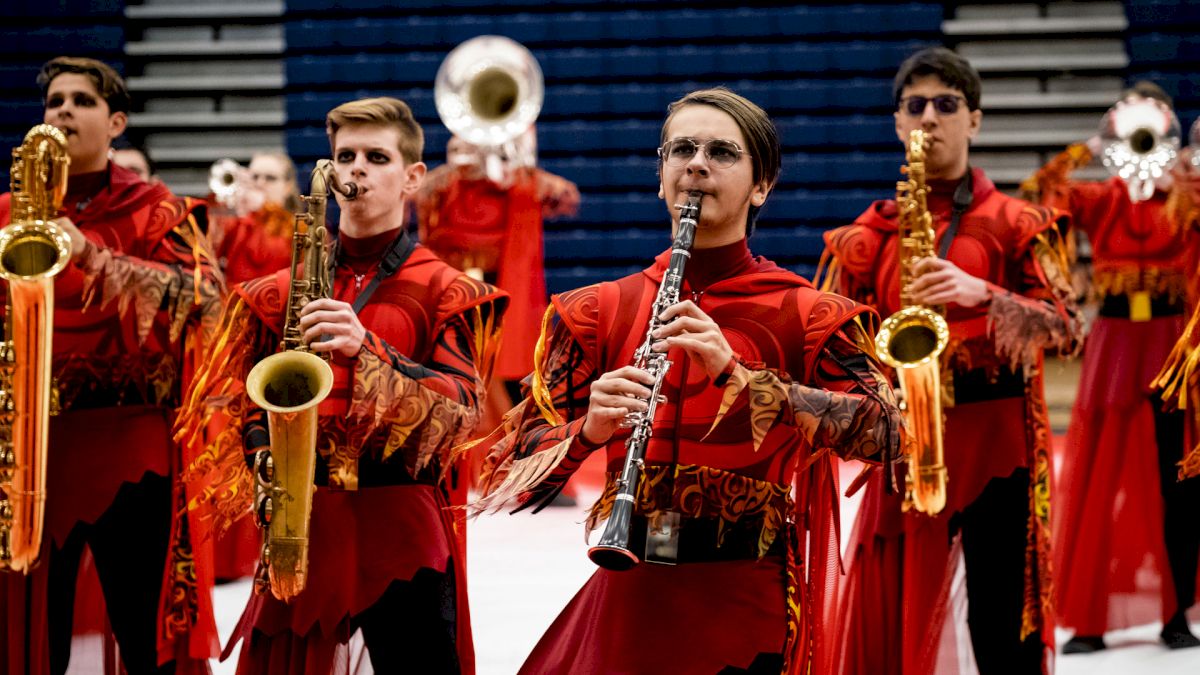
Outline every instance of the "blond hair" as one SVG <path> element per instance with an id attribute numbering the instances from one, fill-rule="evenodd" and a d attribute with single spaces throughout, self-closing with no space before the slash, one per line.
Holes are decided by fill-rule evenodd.
<path id="1" fill-rule="evenodd" d="M 326 129 L 332 149 L 337 131 L 343 126 L 354 125 L 366 125 L 395 128 L 398 132 L 399 140 L 398 148 L 401 155 L 407 164 L 413 164 L 421 161 L 424 142 L 423 130 L 414 118 L 410 108 L 404 101 L 390 97 L 378 97 L 361 99 L 341 104 L 329 112 L 326 119 Z"/>

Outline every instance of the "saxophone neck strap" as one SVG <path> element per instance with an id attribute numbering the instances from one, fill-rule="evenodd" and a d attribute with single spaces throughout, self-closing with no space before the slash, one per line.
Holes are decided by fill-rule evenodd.
<path id="1" fill-rule="evenodd" d="M 973 199 L 973 177 L 971 168 L 968 166 L 967 172 L 955 190 L 953 197 L 953 203 L 950 224 L 941 241 L 938 257 L 942 259 L 946 259 L 951 244 L 956 234 L 963 215 L 969 208 Z"/>
<path id="2" fill-rule="evenodd" d="M 384 254 L 374 276 L 358 295 L 352 305 L 353 311 L 357 314 L 362 310 L 377 289 L 380 283 L 400 269 L 410 256 L 415 248 L 415 243 L 405 230 L 401 228 L 400 233 L 390 245 Z M 334 254 L 330 259 L 336 261 L 340 254 L 340 245 L 335 242 Z"/>

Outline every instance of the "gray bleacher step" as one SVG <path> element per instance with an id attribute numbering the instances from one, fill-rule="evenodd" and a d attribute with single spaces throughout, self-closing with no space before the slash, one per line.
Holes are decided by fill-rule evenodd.
<path id="1" fill-rule="evenodd" d="M 282 17 L 285 11 L 284 3 L 276 0 L 255 2 L 223 3 L 193 3 L 177 5 L 173 4 L 152 4 L 128 6 L 125 10 L 126 17 L 131 20 L 146 21 L 186 19 L 263 18 Z"/>
<path id="2" fill-rule="evenodd" d="M 231 74 L 227 76 L 201 76 L 189 77 L 167 76 L 148 76 L 127 78 L 127 83 L 131 91 L 139 92 L 154 91 L 181 91 L 268 90 L 276 91 L 284 88 L 285 78 L 282 73 L 268 73 L 266 74 Z"/>
<path id="3" fill-rule="evenodd" d="M 981 104 L 985 111 L 995 109 L 1032 109 L 1055 108 L 1106 108 L 1112 104 L 1115 97 L 1114 93 L 1106 90 L 1096 91 L 1064 92 L 1023 92 L 983 94 Z"/>
<path id="4" fill-rule="evenodd" d="M 1039 129 L 1017 130 L 983 130 L 973 143 L 973 147 L 1001 148 L 1006 147 L 1043 147 L 1064 148 L 1068 145 L 1086 138 L 1095 133 L 1095 128 L 1090 129 Z"/>
<path id="5" fill-rule="evenodd" d="M 947 20 L 943 22 L 943 30 L 946 35 L 955 36 L 988 36 L 1078 33 L 1107 33 L 1124 31 L 1128 26 L 1126 18 L 1122 16 L 1098 16 L 1094 17 L 1062 17 L 1050 18 L 1032 17 Z"/>
<path id="6" fill-rule="evenodd" d="M 207 182 L 184 182 L 164 180 L 167 186 L 175 196 L 203 197 L 207 196 L 209 190 Z"/>
<path id="7" fill-rule="evenodd" d="M 987 176 L 995 183 L 999 185 L 1017 185 L 1026 179 L 1035 171 L 1037 167 L 1024 168 L 1010 167 L 986 170 Z M 1088 167 L 1076 171 L 1071 174 L 1072 179 L 1083 181 L 1106 181 L 1110 176 L 1103 167 L 1097 166 L 1095 167 Z"/>
<path id="8" fill-rule="evenodd" d="M 230 158 L 243 163 L 248 162 L 255 153 L 278 151 L 280 146 L 264 145 L 259 146 L 235 145 L 225 146 L 186 147 L 157 147 L 151 146 L 149 150 L 156 163 L 198 163 L 211 162 L 221 158 Z"/>
<path id="9" fill-rule="evenodd" d="M 285 50 L 284 40 L 280 38 L 262 38 L 264 39 L 189 41 L 160 41 L 130 42 L 125 45 L 125 54 L 132 56 L 207 56 L 264 55 L 283 54 Z"/>
<path id="10" fill-rule="evenodd" d="M 1008 55 L 967 55 L 971 62 L 979 72 L 1038 72 L 1064 70 L 1092 71 L 1101 70 L 1118 70 L 1129 66 L 1128 57 L 1123 53 L 1063 54 L 1059 55 L 1025 54 L 1016 53 Z"/>
<path id="11" fill-rule="evenodd" d="M 218 113 L 209 111 L 183 112 L 159 112 L 131 113 L 130 124 L 135 128 L 193 127 L 198 128 L 221 127 L 243 127 L 282 126 L 286 121 L 286 114 L 280 110 L 271 111 L 231 111 Z"/>

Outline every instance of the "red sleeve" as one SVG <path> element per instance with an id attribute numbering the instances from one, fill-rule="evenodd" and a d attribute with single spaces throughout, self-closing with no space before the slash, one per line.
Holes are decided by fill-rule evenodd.
<path id="1" fill-rule="evenodd" d="M 523 383 L 527 397 L 506 416 L 504 425 L 484 441 L 491 443 L 481 479 L 482 496 L 474 506 L 479 511 L 500 507 L 514 496 L 524 504 L 540 504 L 552 499 L 587 456 L 601 447 L 586 443 L 580 434 L 588 406 L 591 384 L 600 374 L 594 354 L 597 287 L 592 286 L 553 298 L 552 305 L 562 318 L 548 335 L 539 340 L 538 352 L 545 355 L 535 363 L 534 373 Z"/>

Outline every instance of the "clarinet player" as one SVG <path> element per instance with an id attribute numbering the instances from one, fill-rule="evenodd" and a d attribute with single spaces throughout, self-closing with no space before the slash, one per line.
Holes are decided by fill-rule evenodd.
<path id="1" fill-rule="evenodd" d="M 690 673 L 748 669 L 754 672 L 823 672 L 816 646 L 831 595 L 827 576 L 802 572 L 837 568 L 833 502 L 837 497 L 828 451 L 874 463 L 890 461 L 900 453 L 901 424 L 891 391 L 868 347 L 878 318 L 872 310 L 836 295 L 818 292 L 807 281 L 750 252 L 747 239 L 779 173 L 780 151 L 776 129 L 762 108 L 725 88 L 696 91 L 670 105 L 658 148 L 659 195 L 672 219 L 672 236 L 680 228 L 680 207 L 692 197 L 699 211 L 694 239 L 680 280 L 669 248 L 641 273 L 553 296 L 534 373 L 524 381 L 524 399 L 488 439 L 479 510 L 498 509 L 514 498 L 521 508 L 547 504 L 590 453 L 605 452 L 608 472 L 606 490 L 591 511 L 586 528 L 598 529 L 619 502 L 634 503 L 625 540 L 631 567 L 622 571 L 600 568 L 553 623 L 524 664 L 521 673 Z M 621 493 L 615 476 L 622 470 L 631 430 L 622 423 L 648 410 L 652 390 L 658 391 L 638 483 Z M 631 364 L 640 346 L 673 362 L 660 381 Z M 655 300 L 671 285 L 680 300 L 662 309 Z M 661 308 L 660 326 L 651 325 L 652 314 Z"/>

